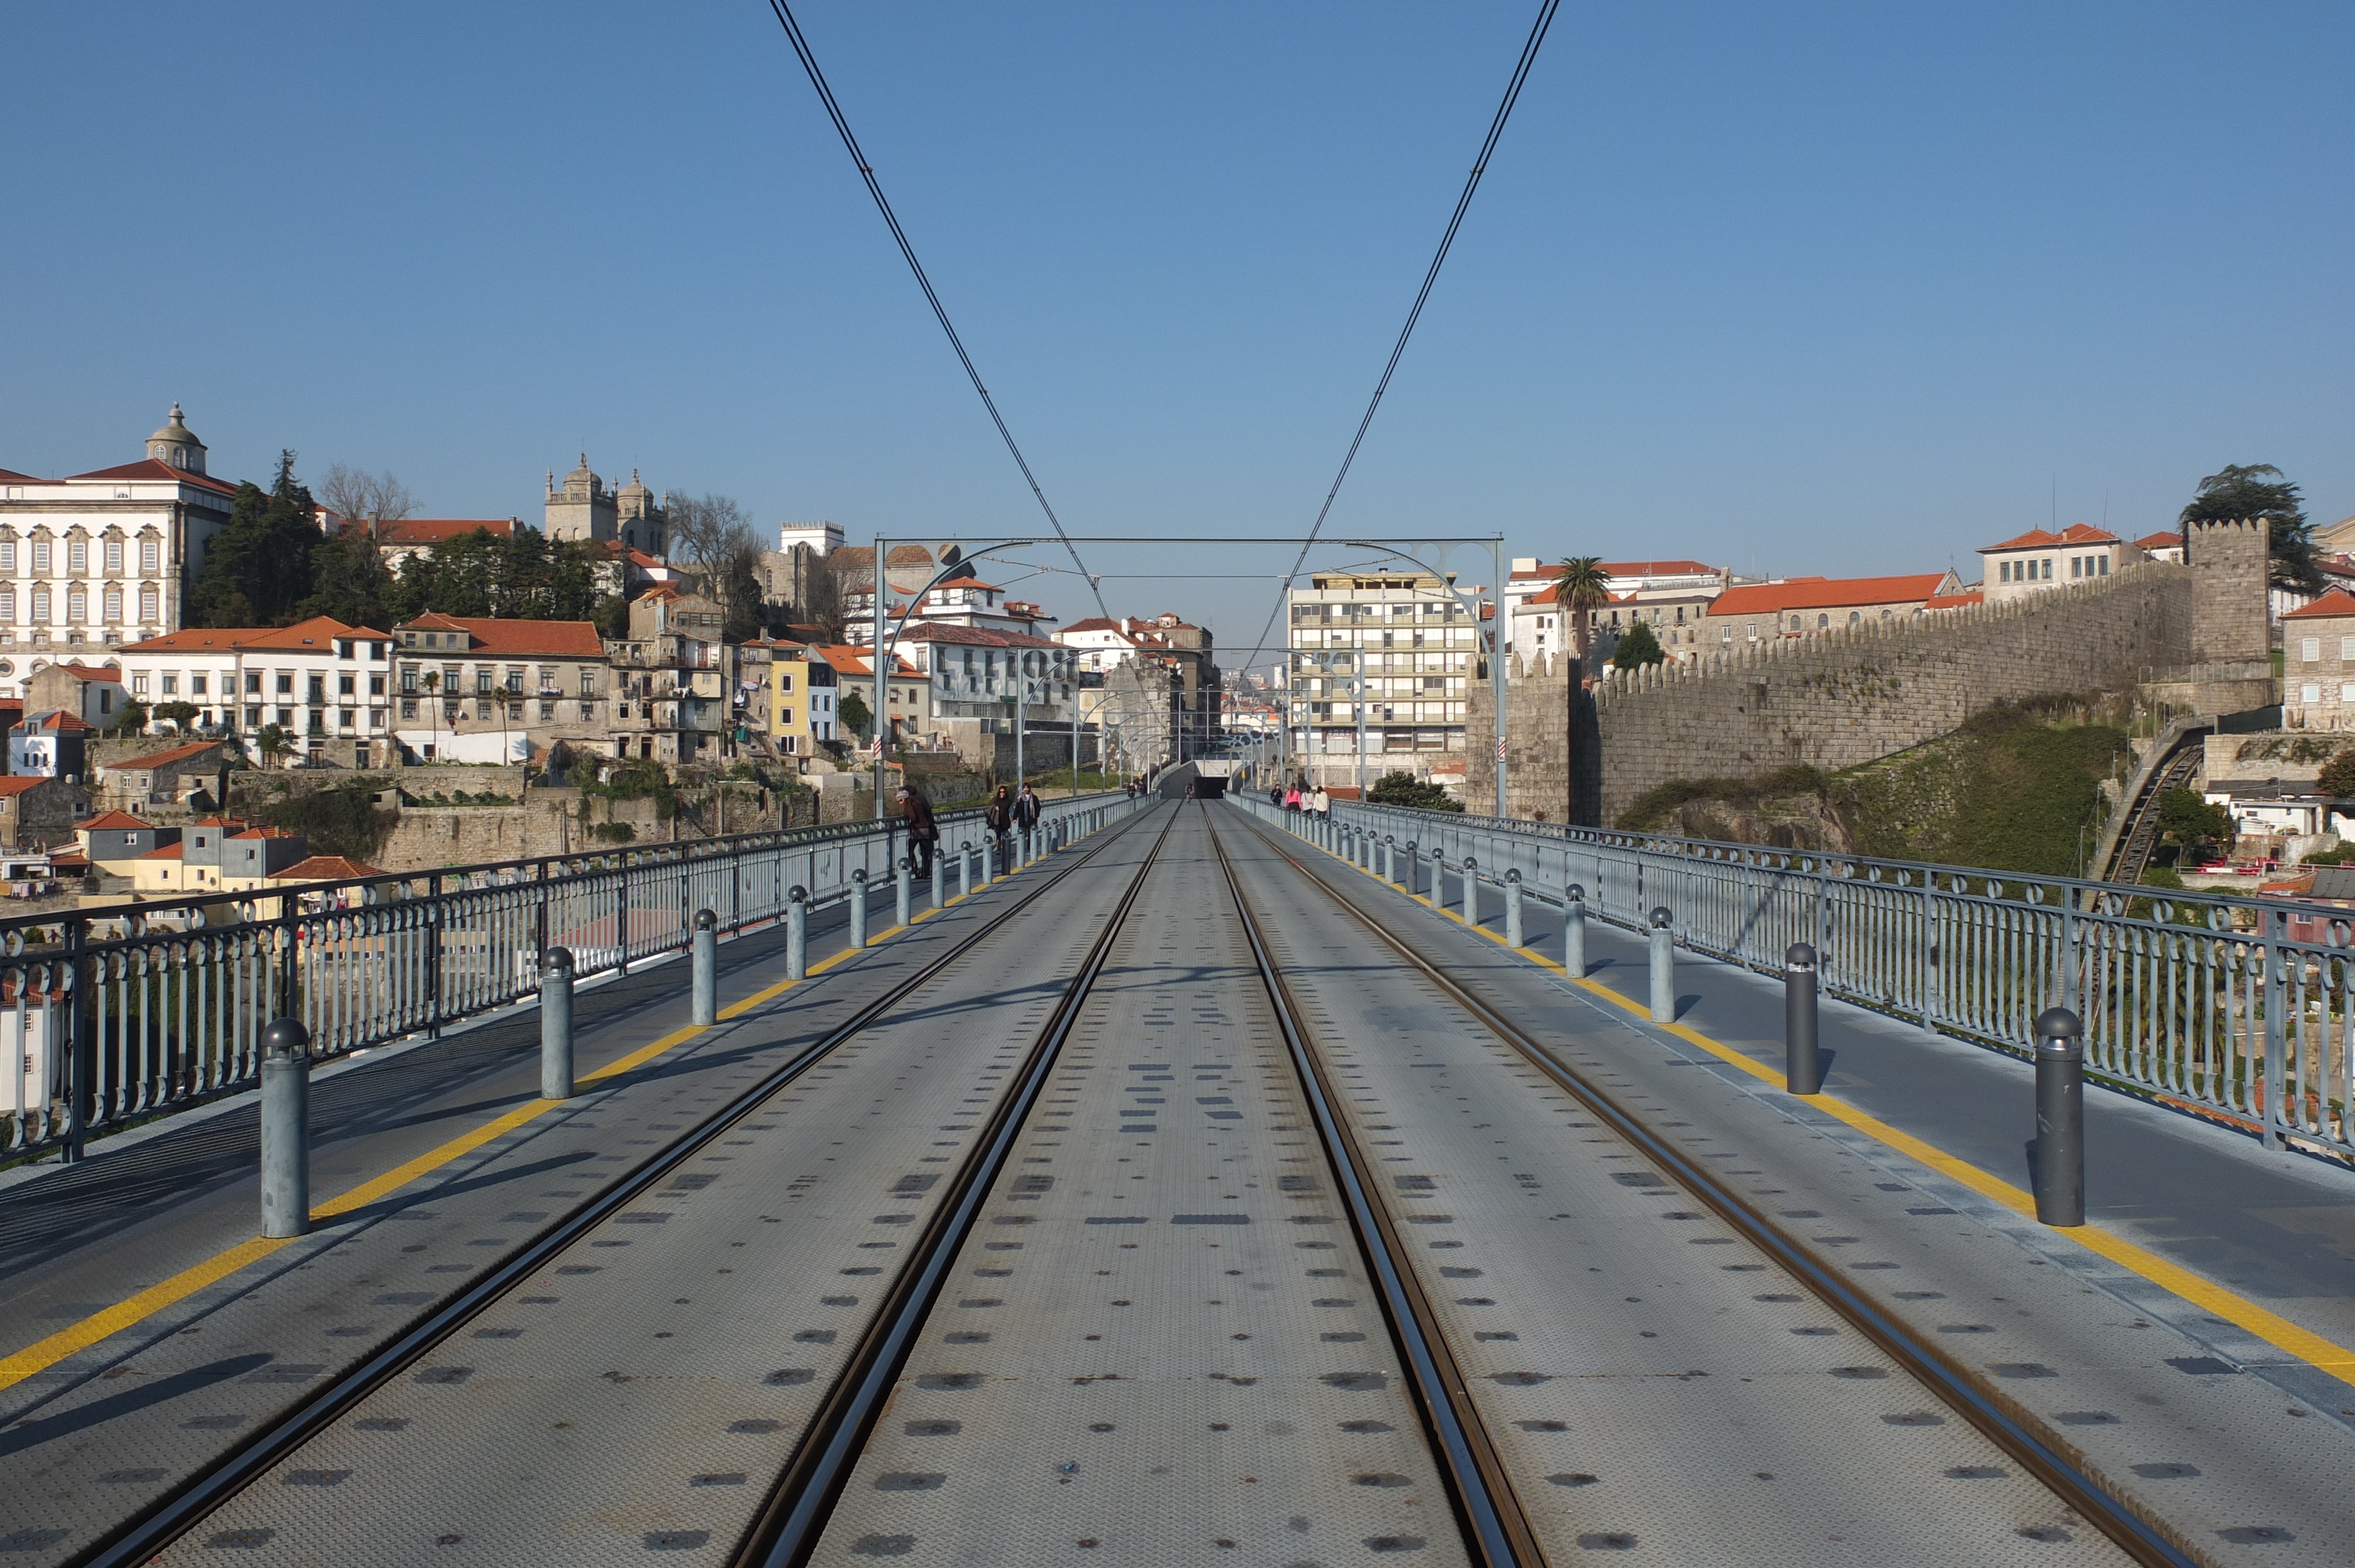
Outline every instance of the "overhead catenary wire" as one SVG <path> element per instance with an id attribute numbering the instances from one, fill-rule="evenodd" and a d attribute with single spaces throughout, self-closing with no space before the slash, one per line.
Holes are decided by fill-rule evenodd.
<path id="1" fill-rule="evenodd" d="M 1285 598 L 1317 539 L 1396 371 L 1474 196 L 1508 122 L 1559 5 L 1561 0 L 1541 0 L 1540 9 L 1522 49 L 1493 120 L 1384 368 L 1308 535 L 1284 581 L 1258 641 L 1264 646 L 1284 608 Z"/>
<path id="2" fill-rule="evenodd" d="M 915 252 L 826 79 L 807 40 L 785 0 L 770 0 L 771 6 L 800 60 L 822 104 L 854 162 L 866 186 L 1002 440 L 1058 537 L 1063 543 L 1080 574 L 1088 580 L 1103 616 L 1112 618 L 1096 577 L 1089 572 L 989 392 Z"/>

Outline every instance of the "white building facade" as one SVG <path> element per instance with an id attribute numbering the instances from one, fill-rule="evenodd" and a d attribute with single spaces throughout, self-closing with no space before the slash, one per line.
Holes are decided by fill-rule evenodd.
<path id="1" fill-rule="evenodd" d="M 1298 767 L 1319 782 L 1352 782 L 1357 766 L 1358 707 L 1350 682 L 1363 679 L 1369 776 L 1401 769 L 1423 778 L 1444 756 L 1463 754 L 1471 682 L 1479 660 L 1479 626 L 1445 581 L 1431 574 L 1405 571 L 1316 573 L 1308 588 L 1289 590 L 1290 683 L 1286 711 L 1292 747 Z"/>
<path id="2" fill-rule="evenodd" d="M 150 435 L 143 461 L 60 479 L 42 479 L 0 467 L 0 694 L 15 694 L 33 660 L 111 648 L 175 631 L 184 625 L 186 600 L 211 540 L 229 520 L 236 487 L 206 472 L 206 447 L 187 428 L 176 403 L 166 424 Z"/>
<path id="3" fill-rule="evenodd" d="M 123 646 L 119 652 L 123 679 L 133 699 L 152 708 L 173 701 L 197 706 L 196 728 L 232 727 L 250 737 L 274 725 L 295 749 L 310 758 L 358 767 L 386 766 L 392 758 L 389 715 L 392 639 L 389 634 L 320 617 L 282 629 L 189 629 Z"/>

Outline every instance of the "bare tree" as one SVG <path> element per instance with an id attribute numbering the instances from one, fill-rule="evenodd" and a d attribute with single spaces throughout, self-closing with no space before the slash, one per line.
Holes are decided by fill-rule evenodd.
<path id="1" fill-rule="evenodd" d="M 386 524 L 402 521 L 415 513 L 417 503 L 409 489 L 390 472 L 373 474 L 337 462 L 313 491 L 318 503 L 347 521 L 362 524 L 371 535 Z"/>
<path id="2" fill-rule="evenodd" d="M 700 591 L 716 598 L 724 591 L 730 567 L 748 555 L 756 561 L 761 546 L 744 508 L 731 497 L 713 493 L 693 496 L 675 493 L 666 497 L 670 557 L 698 577 Z"/>

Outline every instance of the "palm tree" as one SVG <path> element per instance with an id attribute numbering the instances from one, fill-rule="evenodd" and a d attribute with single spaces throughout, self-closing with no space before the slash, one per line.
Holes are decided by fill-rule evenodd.
<path id="1" fill-rule="evenodd" d="M 274 723 L 262 726 L 256 736 L 256 746 L 266 767 L 275 758 L 281 758 L 293 749 L 283 728 Z"/>
<path id="2" fill-rule="evenodd" d="M 1609 603 L 1609 577 L 1598 556 L 1583 556 L 1567 558 L 1561 565 L 1553 586 L 1557 608 L 1567 617 L 1575 659 L 1567 682 L 1567 708 L 1565 743 L 1566 779 L 1565 823 L 1576 826 L 1577 776 L 1576 736 L 1580 698 L 1593 640 L 1594 609 Z"/>

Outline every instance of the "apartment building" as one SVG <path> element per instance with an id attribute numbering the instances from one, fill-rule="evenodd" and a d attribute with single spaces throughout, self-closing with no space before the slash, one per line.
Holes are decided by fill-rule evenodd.
<path id="1" fill-rule="evenodd" d="M 2000 543 L 1977 548 L 1983 562 L 1983 589 L 1988 603 L 2005 602 L 2073 582 L 2108 577 L 2132 560 L 2145 559 L 2143 551 L 2106 530 L 2080 523 L 2058 533 L 2037 528 Z"/>
<path id="2" fill-rule="evenodd" d="M 602 750 L 610 737 L 602 718 L 611 675 L 604 646 L 592 623 L 455 617 L 432 613 L 396 626 L 398 679 L 396 738 L 419 761 L 506 764 L 524 761 L 562 738 L 578 749 Z"/>
<path id="3" fill-rule="evenodd" d="M 391 635 L 319 616 L 286 628 L 189 629 L 121 647 L 119 659 L 131 698 L 154 711 L 167 703 L 185 702 L 197 710 L 188 728 L 235 728 L 250 736 L 273 725 L 297 751 L 315 759 L 362 768 L 389 765 L 394 758 L 390 711 Z"/>
<path id="4" fill-rule="evenodd" d="M 1294 753 L 1312 778 L 1337 782 L 1355 778 L 1359 715 L 1350 683 L 1362 679 L 1369 768 L 1426 776 L 1436 760 L 1464 751 L 1470 684 L 1480 663 L 1480 624 L 1455 593 L 1452 577 L 1405 570 L 1318 573 L 1287 595 L 1290 662 L 1287 715 Z"/>
<path id="5" fill-rule="evenodd" d="M 2286 729 L 2336 731 L 2355 729 L 2355 598 L 2342 590 L 2335 590 L 2282 617 L 2284 638 L 2283 725 Z"/>
<path id="6" fill-rule="evenodd" d="M 614 691 L 610 738 L 613 758 L 658 760 L 670 765 L 718 762 L 724 755 L 735 664 L 732 649 L 723 641 L 724 609 L 716 600 L 660 583 L 630 605 L 628 637 L 605 645 Z"/>

